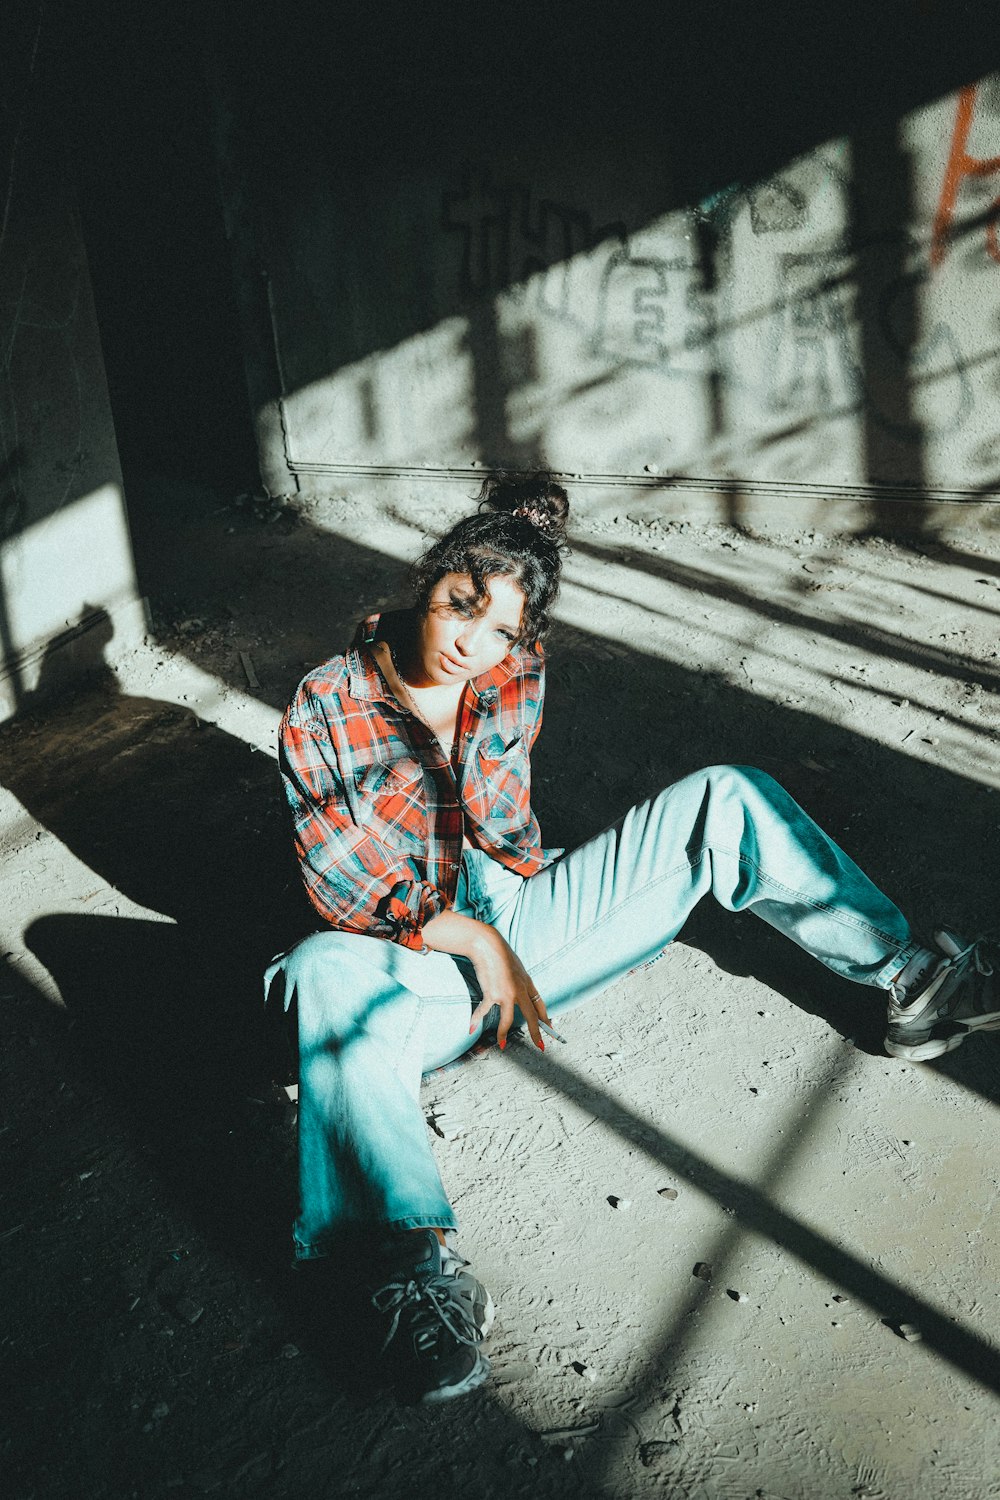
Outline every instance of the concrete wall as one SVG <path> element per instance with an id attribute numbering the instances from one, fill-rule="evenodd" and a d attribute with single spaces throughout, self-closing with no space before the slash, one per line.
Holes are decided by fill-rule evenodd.
<path id="1" fill-rule="evenodd" d="M 631 109 L 607 128 L 487 129 L 471 107 L 460 129 L 428 131 L 418 99 L 411 129 L 388 131 L 366 120 L 371 140 L 318 130 L 253 174 L 237 167 L 232 108 L 220 150 L 230 181 L 230 234 L 238 252 L 245 305 L 255 298 L 251 386 L 256 388 L 261 465 L 268 488 L 324 494 L 373 478 L 382 486 L 452 478 L 466 486 L 480 465 L 544 465 L 575 476 L 582 504 L 690 508 L 699 498 L 729 514 L 798 514 L 832 498 L 859 520 L 930 499 L 977 514 L 1000 495 L 1000 438 L 997 431 L 1000 258 L 995 217 L 1000 186 L 1000 74 L 961 89 L 920 81 L 924 97 L 900 110 L 879 109 L 877 65 L 869 62 L 868 105 L 858 122 L 805 144 L 789 131 L 765 172 L 718 183 L 719 171 L 686 172 L 686 129 Z"/>
<path id="2" fill-rule="evenodd" d="M 3 330 L 0 399 L 0 717 L 14 712 L 33 693 L 74 677 L 83 665 L 96 665 L 113 638 L 117 649 L 134 641 L 143 629 L 123 500 L 120 469 L 84 247 L 59 132 L 53 129 L 46 78 L 49 40 L 44 6 L 20 8 L 7 61 L 10 84 L 0 166 L 0 326 Z"/>

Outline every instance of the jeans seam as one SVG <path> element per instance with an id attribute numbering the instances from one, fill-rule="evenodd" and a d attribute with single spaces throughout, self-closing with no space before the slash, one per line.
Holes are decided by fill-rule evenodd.
<path id="1" fill-rule="evenodd" d="M 866 932 L 887 943 L 890 947 L 898 948 L 899 944 L 897 939 L 891 937 L 882 930 L 838 907 L 816 898 L 809 897 L 793 888 L 784 885 L 761 870 L 760 866 L 748 856 L 726 849 L 721 849 L 717 852 L 728 854 L 738 859 L 740 863 L 750 866 L 757 874 L 760 880 L 773 888 L 792 896 L 817 911 L 825 912 L 855 929 Z M 699 857 L 699 863 L 705 852 L 704 849 Z"/>
<path id="2" fill-rule="evenodd" d="M 410 991 L 415 1003 L 413 1020 L 400 1046 L 393 1072 L 398 1079 L 402 1079 L 401 1067 L 406 1055 L 409 1044 L 423 1016 L 424 1007 L 430 1004 L 450 1004 L 468 1006 L 471 998 L 469 995 L 444 995 L 422 996 Z M 425 1075 L 421 1069 L 421 1078 Z"/>
<path id="3" fill-rule="evenodd" d="M 844 924 L 877 937 L 895 952 L 900 950 L 899 942 L 880 929 L 816 898 L 812 898 L 775 880 L 764 872 L 756 862 L 746 855 L 724 847 L 704 845 L 696 856 L 664 872 L 641 895 L 686 869 L 692 870 L 702 863 L 707 853 L 725 854 L 753 870 L 761 881 L 773 890 L 783 892 L 815 910 L 827 913 Z M 588 936 L 598 931 L 639 897 L 639 893 L 630 893 L 601 918 L 585 930 Z M 581 934 L 577 934 L 538 964 L 537 969 L 540 974 L 550 964 L 559 959 L 579 941 Z"/>
<path id="4" fill-rule="evenodd" d="M 601 918 L 585 929 L 587 935 L 597 932 L 613 918 L 626 909 L 631 903 L 639 898 L 639 893 L 630 893 Z M 564 943 L 560 948 L 540 962 L 537 967 L 538 972 L 543 972 L 547 965 L 559 959 L 579 941 L 581 933 L 577 932 L 572 939 Z M 691 861 L 686 861 L 660 875 L 647 890 L 669 879 L 686 868 L 693 868 Z"/>

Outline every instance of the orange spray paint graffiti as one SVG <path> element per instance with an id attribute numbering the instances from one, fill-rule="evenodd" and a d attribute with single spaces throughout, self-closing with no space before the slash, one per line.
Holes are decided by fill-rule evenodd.
<path id="1" fill-rule="evenodd" d="M 936 267 L 942 263 L 949 247 L 957 197 L 964 180 L 969 177 L 985 177 L 1000 173 L 1000 156 L 977 158 L 968 154 L 967 145 L 975 108 L 977 85 L 963 87 L 959 94 L 950 153 L 932 233 L 931 264 Z M 1000 196 L 994 201 L 985 217 L 987 251 L 994 260 L 1000 262 L 1000 242 L 997 229 L 997 214 L 1000 209 Z"/>

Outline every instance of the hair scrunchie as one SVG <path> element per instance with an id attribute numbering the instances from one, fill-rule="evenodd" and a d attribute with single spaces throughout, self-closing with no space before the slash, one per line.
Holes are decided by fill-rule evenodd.
<path id="1" fill-rule="evenodd" d="M 513 516 L 527 520 L 538 529 L 544 533 L 550 530 L 552 525 L 550 516 L 532 506 L 518 506 L 511 512 Z"/>

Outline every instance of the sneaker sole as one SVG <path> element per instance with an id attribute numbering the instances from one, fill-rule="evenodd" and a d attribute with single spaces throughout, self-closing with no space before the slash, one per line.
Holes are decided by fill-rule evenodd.
<path id="1" fill-rule="evenodd" d="M 496 1309 L 491 1294 L 484 1288 L 486 1295 L 483 1316 L 479 1327 L 480 1337 L 484 1340 L 488 1335 L 495 1321 Z"/>
<path id="2" fill-rule="evenodd" d="M 928 1061 L 955 1049 L 965 1041 L 968 1033 L 956 1033 L 944 1038 L 936 1038 L 917 1044 L 898 1043 L 887 1040 L 883 1043 L 886 1054 L 896 1058 L 911 1061 Z"/>
<path id="3" fill-rule="evenodd" d="M 476 1365 L 463 1380 L 450 1386 L 439 1387 L 424 1393 L 420 1398 L 421 1404 L 436 1404 L 460 1397 L 480 1387 L 490 1375 L 490 1361 L 478 1348 L 476 1352 L 477 1358 Z"/>
<path id="4" fill-rule="evenodd" d="M 1000 1016 L 990 1015 L 980 1019 L 966 1018 L 960 1023 L 965 1029 L 943 1038 L 932 1038 L 922 1043 L 908 1044 L 886 1040 L 884 1044 L 885 1051 L 890 1055 L 908 1060 L 928 1060 L 955 1049 L 970 1036 L 980 1031 L 1000 1030 Z"/>

